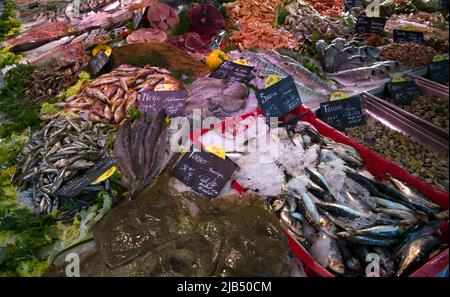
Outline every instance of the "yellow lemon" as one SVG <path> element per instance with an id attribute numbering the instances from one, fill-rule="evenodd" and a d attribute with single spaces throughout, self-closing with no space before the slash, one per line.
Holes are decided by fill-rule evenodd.
<path id="1" fill-rule="evenodd" d="M 223 52 L 219 50 L 215 50 L 207 57 L 206 62 L 206 66 L 211 70 L 213 70 L 217 68 L 223 61 L 228 60 L 229 60 L 228 56 Z"/>

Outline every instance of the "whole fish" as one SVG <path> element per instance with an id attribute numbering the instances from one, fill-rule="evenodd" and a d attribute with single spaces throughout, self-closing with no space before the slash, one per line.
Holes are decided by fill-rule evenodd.
<path id="1" fill-rule="evenodd" d="M 355 172 L 355 171 L 347 169 L 345 171 L 347 176 L 348 176 L 369 190 L 370 194 L 373 196 L 379 197 L 396 202 L 402 203 L 409 207 L 413 209 L 422 211 L 431 217 L 435 217 L 435 212 L 426 206 L 417 201 L 410 199 L 399 192 L 396 191 L 392 188 L 387 185 L 370 179 Z"/>
<path id="2" fill-rule="evenodd" d="M 260 50 L 259 52 L 262 56 L 275 65 L 281 68 L 294 78 L 294 80 L 300 82 L 308 87 L 321 93 L 326 95 L 331 93 L 335 90 L 322 80 L 315 74 L 310 71 L 300 64 L 295 60 L 287 56 L 282 55 L 274 51 L 266 50 Z"/>
<path id="3" fill-rule="evenodd" d="M 298 194 L 301 194 L 295 196 L 298 200 L 300 204 L 300 208 L 303 212 L 304 215 L 308 221 L 311 225 L 318 229 L 320 228 L 320 217 L 314 202 L 313 201 L 309 194 L 306 191 Z"/>
<path id="4" fill-rule="evenodd" d="M 377 197 L 373 197 L 373 198 L 376 203 L 378 207 L 383 208 L 391 209 L 395 210 L 399 210 L 409 212 L 412 214 L 412 210 L 403 204 L 391 201 L 392 200 L 389 200 Z"/>
<path id="5" fill-rule="evenodd" d="M 381 84 L 389 80 L 390 76 L 385 72 L 379 69 L 372 67 L 362 67 L 360 68 L 340 71 L 335 73 L 331 73 L 327 74 L 331 79 L 344 86 L 357 87 L 374 86 L 372 85 Z"/>
<path id="6" fill-rule="evenodd" d="M 337 233 L 338 236 L 347 241 L 351 243 L 356 244 L 372 246 L 381 246 L 386 247 L 391 246 L 398 242 L 398 240 L 393 238 L 380 238 L 365 236 L 358 235 L 354 235 L 352 232 L 344 231 L 345 232 L 341 232 Z"/>
<path id="7" fill-rule="evenodd" d="M 415 229 L 405 234 L 401 239 L 401 240 L 397 246 L 396 245 L 394 256 L 397 257 L 401 254 L 404 249 L 414 240 L 420 237 L 431 235 L 435 234 L 440 226 L 443 224 L 443 220 L 436 220 L 431 222 L 430 222 L 421 226 L 416 227 Z"/>
<path id="8" fill-rule="evenodd" d="M 311 179 L 312 180 L 317 184 L 321 186 L 336 202 L 337 200 L 337 196 L 331 189 L 326 180 L 315 168 L 311 167 L 306 167 L 305 170 L 309 175 Z"/>
<path id="9" fill-rule="evenodd" d="M 401 225 L 388 225 L 376 226 L 364 229 L 360 229 L 352 232 L 356 235 L 366 236 L 387 237 L 397 237 L 403 234 L 406 230 L 405 226 Z"/>
<path id="10" fill-rule="evenodd" d="M 344 205 L 339 204 L 335 203 L 321 202 L 317 202 L 316 206 L 328 212 L 332 215 L 339 217 L 350 219 L 358 219 L 365 220 L 374 224 L 387 225 L 396 223 L 396 221 L 381 218 L 373 214 L 362 213 Z"/>
<path id="11" fill-rule="evenodd" d="M 410 271 L 428 257 L 429 253 L 439 246 L 439 238 L 435 236 L 430 235 L 426 235 L 418 238 L 409 243 L 405 248 L 401 254 L 399 267 L 396 273 L 396 276 L 401 276 Z"/>
<path id="12" fill-rule="evenodd" d="M 438 205 L 432 202 L 421 196 L 421 195 L 414 191 L 399 180 L 395 179 L 394 177 L 390 176 L 389 179 L 396 187 L 402 194 L 411 200 L 424 205 L 435 212 L 439 212 L 443 209 Z"/>

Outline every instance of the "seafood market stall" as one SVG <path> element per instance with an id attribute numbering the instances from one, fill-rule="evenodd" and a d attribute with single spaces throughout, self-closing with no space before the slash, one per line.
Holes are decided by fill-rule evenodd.
<path id="1" fill-rule="evenodd" d="M 448 9 L 438 0 L 385 0 L 373 12 L 370 1 L 324 0 L 215 0 L 183 1 L 161 0 L 5 0 L 0 3 L 0 276 L 67 276 L 67 256 L 75 254 L 82 260 L 76 276 L 349 277 L 435 277 L 448 270 L 449 170 Z"/>

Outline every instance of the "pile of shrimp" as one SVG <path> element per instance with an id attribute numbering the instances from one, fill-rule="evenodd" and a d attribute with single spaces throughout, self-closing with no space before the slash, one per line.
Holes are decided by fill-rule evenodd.
<path id="1" fill-rule="evenodd" d="M 313 5 L 315 9 L 319 11 L 321 15 L 333 17 L 338 17 L 343 12 L 345 8 L 344 1 L 342 0 L 309 0 Z"/>
<path id="2" fill-rule="evenodd" d="M 230 16 L 236 23 L 239 29 L 230 32 L 230 37 L 241 49 L 256 48 L 274 49 L 283 48 L 292 48 L 297 47 L 298 43 L 290 32 L 284 30 L 279 28 L 274 28 L 275 13 L 275 9 L 278 4 L 283 5 L 281 0 L 238 0 L 225 5 L 227 8 Z"/>

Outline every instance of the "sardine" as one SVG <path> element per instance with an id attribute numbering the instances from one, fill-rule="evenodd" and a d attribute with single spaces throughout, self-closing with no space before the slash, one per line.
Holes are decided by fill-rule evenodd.
<path id="1" fill-rule="evenodd" d="M 345 231 L 337 233 L 338 236 L 351 243 L 356 244 L 361 244 L 371 246 L 382 246 L 386 247 L 391 246 L 398 242 L 398 240 L 394 238 L 380 238 L 357 235 L 355 235 L 351 232 Z"/>
<path id="2" fill-rule="evenodd" d="M 409 272 L 413 269 L 425 259 L 426 259 L 430 252 L 434 249 L 439 245 L 439 238 L 435 236 L 430 235 L 426 235 L 418 238 L 409 243 L 407 247 L 403 251 L 400 257 L 400 261 L 399 268 L 396 273 L 396 276 L 401 276 Z"/>
<path id="3" fill-rule="evenodd" d="M 337 201 L 337 195 L 332 191 L 325 178 L 314 168 L 310 167 L 306 167 L 305 170 L 309 175 L 312 180 L 319 185 L 336 201 Z"/>
<path id="4" fill-rule="evenodd" d="M 307 192 L 302 192 L 295 196 L 298 200 L 300 204 L 300 209 L 308 221 L 311 225 L 318 229 L 320 228 L 320 217 L 314 202 Z"/>
<path id="5" fill-rule="evenodd" d="M 361 229 L 353 231 L 354 234 L 363 236 L 390 237 L 397 237 L 403 234 L 406 230 L 405 226 L 401 225 L 388 225 L 376 226 L 364 229 Z"/>

